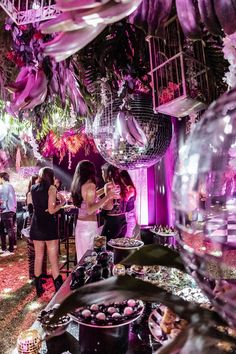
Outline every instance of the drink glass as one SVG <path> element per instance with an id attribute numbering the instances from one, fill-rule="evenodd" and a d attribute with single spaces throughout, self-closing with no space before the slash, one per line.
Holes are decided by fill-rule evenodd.
<path id="1" fill-rule="evenodd" d="M 119 185 L 115 185 L 114 187 L 115 193 L 116 193 L 118 197 L 120 197 L 120 195 L 121 189 Z M 118 206 L 119 204 L 119 198 L 118 199 L 114 199 L 114 206 Z"/>

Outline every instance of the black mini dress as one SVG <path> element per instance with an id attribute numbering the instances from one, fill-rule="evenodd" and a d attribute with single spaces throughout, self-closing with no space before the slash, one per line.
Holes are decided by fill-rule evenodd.
<path id="1" fill-rule="evenodd" d="M 46 241 L 58 239 L 57 224 L 56 215 L 52 215 L 47 211 L 48 207 L 48 191 L 50 186 L 48 186 L 43 183 L 32 186 L 31 191 L 33 206 L 34 209 L 30 231 L 30 240 Z"/>

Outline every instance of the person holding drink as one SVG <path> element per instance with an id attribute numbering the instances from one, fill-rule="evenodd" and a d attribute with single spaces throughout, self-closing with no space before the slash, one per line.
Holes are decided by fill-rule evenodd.
<path id="1" fill-rule="evenodd" d="M 72 183 L 71 188 L 71 193 L 73 204 L 79 208 L 79 212 L 76 227 L 75 234 L 76 248 L 77 260 L 78 262 L 87 250 L 93 248 L 94 237 L 98 234 L 97 213 L 99 209 L 103 207 L 111 200 L 115 198 L 116 194 L 113 188 L 108 191 L 104 197 L 99 200 L 96 189 L 96 172 L 95 167 L 93 163 L 87 160 L 79 161 L 74 174 Z"/>
<path id="2" fill-rule="evenodd" d="M 36 291 L 39 297 L 43 294 L 44 290 L 42 284 L 42 267 L 44 255 L 45 244 L 46 244 L 49 260 L 51 265 L 52 273 L 55 289 L 57 291 L 63 283 L 62 277 L 59 273 L 58 240 L 57 223 L 55 215 L 65 203 L 65 199 L 61 195 L 57 194 L 57 190 L 54 184 L 54 173 L 52 169 L 48 167 L 44 167 L 39 172 L 39 179 L 38 183 L 32 186 L 31 191 L 33 209 L 33 213 L 30 231 L 30 237 L 34 244 L 35 254 L 35 260 L 34 267 Z M 56 204 L 59 197 L 60 203 Z"/>
<path id="3" fill-rule="evenodd" d="M 126 215 L 125 217 L 126 207 L 126 186 L 122 183 L 119 170 L 118 168 L 112 165 L 108 165 L 106 173 L 106 181 L 107 183 L 104 188 L 105 194 L 109 193 L 110 188 L 114 189 L 116 194 L 114 198 L 109 201 L 104 207 L 106 214 L 104 225 L 101 234 L 107 237 L 107 241 L 113 238 L 124 237 L 126 233 L 127 228 Z"/>

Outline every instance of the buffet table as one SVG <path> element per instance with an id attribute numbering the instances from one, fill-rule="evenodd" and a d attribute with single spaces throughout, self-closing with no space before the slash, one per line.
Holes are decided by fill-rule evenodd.
<path id="1" fill-rule="evenodd" d="M 110 305 L 110 309 L 118 307 L 117 311 L 123 315 L 121 322 L 118 322 L 106 313 L 106 322 L 100 325 L 97 315 L 104 311 L 99 309 L 106 306 L 101 304 L 76 310 L 70 314 L 72 320 L 69 325 L 70 317 L 67 321 L 67 325 L 62 332 L 48 340 L 44 341 L 39 354 L 102 354 L 151 354 L 166 342 L 169 338 L 173 338 L 163 331 L 165 324 L 163 321 L 165 312 L 169 310 L 164 306 L 158 303 L 146 303 L 144 307 L 141 301 L 141 311 L 137 311 L 139 300 L 128 300 L 125 306 L 131 306 L 128 302 L 136 302 L 133 313 L 128 322 L 124 310 L 120 306 L 124 306 L 124 302 L 119 304 L 115 303 Z M 191 277 L 175 269 L 171 269 L 160 266 L 144 266 L 142 267 L 133 265 L 126 269 L 122 266 L 127 273 L 133 276 L 162 287 L 166 290 L 182 297 L 185 299 L 203 304 L 208 302 Z M 87 251 L 76 267 L 74 272 L 70 274 L 61 287 L 44 310 L 50 318 L 50 313 L 55 305 L 61 303 L 63 299 L 72 292 L 71 287 L 74 283 L 74 289 L 79 285 L 81 272 L 81 268 L 85 268 L 86 263 L 90 269 L 98 268 L 99 260 L 101 261 L 102 253 L 97 256 L 94 251 Z M 173 335 L 176 335 L 176 330 L 180 331 L 183 328 L 181 324 L 182 320 L 177 318 L 172 313 L 173 321 Z M 44 332 L 40 322 L 36 321 L 31 328 L 37 329 L 43 338 Z M 94 319 L 93 322 L 88 322 L 83 314 L 84 310 L 90 312 L 90 318 Z M 91 315 L 93 306 L 99 307 L 95 315 Z M 109 258 L 112 253 L 104 252 Z M 93 276 L 90 271 L 89 279 Z"/>
<path id="2" fill-rule="evenodd" d="M 81 353 L 80 349 L 79 338 L 79 324 L 72 320 L 67 329 L 66 332 L 59 336 L 54 337 L 46 341 L 44 341 L 41 349 L 39 353 L 42 354 L 60 354 L 64 353 L 69 354 L 77 354 Z M 138 333 L 136 334 L 131 331 L 131 326 L 129 326 L 129 336 L 128 351 L 126 351 L 126 354 L 151 354 L 152 352 L 148 338 L 146 343 L 143 343 Z M 59 303 L 67 296 L 73 291 L 71 289 L 70 291 L 71 273 L 66 279 L 61 287 L 46 307 L 45 311 L 52 309 L 54 305 Z M 45 334 L 39 321 L 35 321 L 32 327 L 33 329 L 37 329 L 40 333 L 42 337 Z M 84 256 L 76 267 L 83 264 L 86 257 L 90 256 L 92 251 L 87 251 Z M 86 327 L 82 325 L 83 329 L 83 335 L 85 335 Z M 18 354 L 17 349 L 12 354 Z M 93 339 L 90 337 L 91 341 Z"/>

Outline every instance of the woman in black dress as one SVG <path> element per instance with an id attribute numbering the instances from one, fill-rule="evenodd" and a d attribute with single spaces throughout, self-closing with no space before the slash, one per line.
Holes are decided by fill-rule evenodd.
<path id="1" fill-rule="evenodd" d="M 38 177 L 38 175 L 32 175 L 30 179 L 27 192 L 26 195 L 26 207 L 27 205 L 28 216 L 26 220 L 25 227 L 30 228 L 32 218 L 33 214 L 33 206 L 32 202 L 31 189 L 33 185 L 37 183 Z M 29 279 L 34 279 L 34 269 L 35 253 L 33 241 L 28 237 L 26 237 L 27 243 L 28 262 L 29 270 Z M 42 270 L 43 277 L 47 277 L 47 255 L 46 248 L 45 248 L 43 261 Z"/>
<path id="2" fill-rule="evenodd" d="M 112 165 L 108 165 L 106 171 L 104 176 L 107 183 L 104 187 L 105 195 L 109 192 L 110 189 L 115 189 L 118 187 L 120 191 L 116 198 L 109 201 L 103 208 L 106 214 L 104 224 L 101 235 L 106 236 L 108 241 L 113 238 L 124 237 L 126 233 L 127 228 L 126 215 L 125 216 L 126 210 L 126 189 L 124 185 L 121 180 L 120 173 L 118 168 Z"/>
<path id="3" fill-rule="evenodd" d="M 34 210 L 32 220 L 30 232 L 30 238 L 34 241 L 35 255 L 35 263 L 34 267 L 36 290 L 38 296 L 41 296 L 44 291 L 42 284 L 42 267 L 44 252 L 44 248 L 46 243 L 47 250 L 52 271 L 52 274 L 56 291 L 59 289 L 62 284 L 62 278 L 59 273 L 58 250 L 58 243 L 57 224 L 55 215 L 65 203 L 65 199 L 60 195 L 60 204 L 56 205 L 57 191 L 54 185 L 54 173 L 52 169 L 44 166 L 39 172 L 39 183 L 32 186 L 31 191 L 32 201 Z"/>

